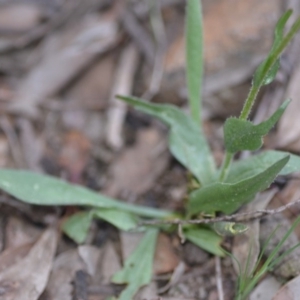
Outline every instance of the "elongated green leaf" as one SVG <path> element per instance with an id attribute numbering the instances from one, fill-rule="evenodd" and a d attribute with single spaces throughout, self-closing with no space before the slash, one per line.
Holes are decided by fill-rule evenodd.
<path id="1" fill-rule="evenodd" d="M 191 112 L 193 120 L 199 125 L 201 121 L 201 93 L 203 70 L 203 42 L 202 23 L 201 0 L 187 0 L 186 33 L 186 70 L 187 84 L 190 107 Z"/>
<path id="2" fill-rule="evenodd" d="M 263 136 L 267 134 L 270 130 L 276 123 L 283 113 L 290 102 L 290 100 L 286 100 L 280 107 L 269 119 L 255 126 L 252 122 L 235 118 L 230 118 L 226 120 L 224 127 L 224 132 L 225 146 L 227 151 L 231 153 L 235 153 L 239 151 L 245 150 L 249 150 L 253 151 L 259 149 L 262 145 L 263 141 L 262 140 Z"/>
<path id="3" fill-rule="evenodd" d="M 286 24 L 292 13 L 292 12 L 293 11 L 289 10 L 287 12 L 283 14 L 277 23 L 276 27 L 275 28 L 274 41 L 271 49 L 268 56 L 259 66 L 256 71 L 254 75 L 253 81 L 253 85 L 266 85 L 272 82 L 274 79 L 279 68 L 280 64 L 279 60 L 278 58 L 271 68 L 264 77 L 264 74 L 265 70 L 270 67 L 268 64 L 274 55 L 274 54 L 276 50 L 280 45 L 284 37 L 284 28 Z"/>
<path id="4" fill-rule="evenodd" d="M 117 96 L 122 100 L 133 106 L 137 109 L 150 115 L 158 118 L 170 127 L 169 145 L 172 153 L 182 164 L 188 168 L 203 185 L 213 182 L 216 170 L 214 161 L 211 154 L 210 150 L 204 135 L 198 126 L 185 114 L 181 110 L 174 106 L 165 104 L 152 104 L 134 97 L 129 97 Z"/>
<path id="5" fill-rule="evenodd" d="M 87 235 L 93 218 L 98 218 L 102 219 L 115 226 L 119 229 L 126 231 L 136 228 L 138 220 L 135 216 L 130 213 L 114 209 L 104 209 L 93 209 L 88 211 L 80 212 L 76 213 L 70 217 L 63 223 L 62 230 L 72 239 L 78 243 L 83 243 L 85 240 Z"/>
<path id="6" fill-rule="evenodd" d="M 229 183 L 223 183 L 217 182 L 199 189 L 191 193 L 188 205 L 188 209 L 191 214 L 195 214 L 199 212 L 216 212 L 220 211 L 229 214 L 237 210 L 239 207 L 253 199 L 256 193 L 265 189 L 272 183 L 278 173 L 279 173 L 289 160 L 289 156 L 286 156 L 272 165 L 263 172 L 251 177 L 233 184 Z"/>
<path id="7" fill-rule="evenodd" d="M 155 249 L 156 242 L 158 234 L 158 230 L 153 228 L 149 228 L 146 233 L 139 245 L 131 255 L 125 262 L 124 268 L 113 276 L 112 281 L 118 284 L 128 284 L 124 291 L 120 294 L 119 300 L 126 300 L 133 299 L 134 296 L 139 289 L 141 287 L 150 283 L 151 282 L 152 272 L 153 260 Z"/>
<path id="8" fill-rule="evenodd" d="M 220 246 L 220 245 L 222 241 L 222 237 L 217 234 L 213 231 L 211 229 L 197 226 L 188 226 L 184 231 L 184 235 L 186 239 L 203 249 L 215 255 L 220 256 L 224 256 L 225 254 L 223 250 Z"/>
<path id="9" fill-rule="evenodd" d="M 113 208 L 137 214 L 143 216 L 157 218 L 163 218 L 172 214 L 171 212 L 130 204 L 124 203 L 95 192 L 83 187 L 77 185 L 73 185 L 51 176 L 26 171 L 5 169 L 0 169 L 0 188 L 20 200 L 28 203 L 40 205 L 80 205 L 107 208 Z"/>
<path id="10" fill-rule="evenodd" d="M 125 231 L 133 229 L 137 227 L 138 223 L 138 218 L 130 213 L 124 211 L 113 209 L 93 209 L 92 211 L 92 215 L 99 218 L 104 220 L 117 227 L 117 228 Z"/>
<path id="11" fill-rule="evenodd" d="M 252 156 L 246 159 L 233 162 L 228 176 L 226 182 L 230 183 L 234 183 L 257 175 L 258 174 L 263 172 L 276 162 L 282 159 L 288 155 L 291 157 L 288 162 L 280 172 L 279 175 L 285 175 L 297 172 L 300 172 L 300 157 L 287 152 L 268 150 L 270 151 L 265 151 L 257 155 Z"/>
<path id="12" fill-rule="evenodd" d="M 62 228 L 63 232 L 76 242 L 79 243 L 83 243 L 85 240 L 89 230 L 92 220 L 92 216 L 89 211 L 86 211 L 82 212 L 76 213 L 70 217 L 63 223 Z"/>

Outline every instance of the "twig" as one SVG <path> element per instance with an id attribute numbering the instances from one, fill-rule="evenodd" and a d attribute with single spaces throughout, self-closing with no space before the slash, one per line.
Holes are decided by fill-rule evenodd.
<path id="1" fill-rule="evenodd" d="M 166 33 L 161 11 L 161 7 L 157 1 L 155 1 L 153 6 L 150 12 L 150 16 L 152 28 L 156 43 L 156 50 L 154 64 L 151 78 L 149 87 L 142 97 L 149 100 L 158 93 L 163 75 L 164 69 L 164 63 L 166 44 Z"/>
<path id="2" fill-rule="evenodd" d="M 216 277 L 216 282 L 218 294 L 218 299 L 220 300 L 224 300 L 224 296 L 222 280 L 221 262 L 221 260 L 219 256 L 216 256 L 215 259 Z"/>
<path id="3" fill-rule="evenodd" d="M 149 65 L 153 65 L 153 64 L 155 60 L 155 47 L 152 39 L 150 35 L 141 25 L 134 14 L 129 8 L 125 8 L 125 9 L 122 16 L 122 22 L 125 29 L 135 42 L 140 51 L 144 54 L 146 60 Z"/>
<path id="4" fill-rule="evenodd" d="M 265 210 L 259 210 L 251 212 L 243 213 L 239 213 L 228 216 L 223 216 L 214 218 L 200 219 L 183 220 L 179 219 L 167 220 L 152 220 L 140 222 L 139 225 L 164 225 L 162 224 L 170 225 L 174 225 L 197 224 L 207 224 L 226 221 L 242 222 L 246 222 L 261 218 L 267 215 L 272 215 L 280 213 L 285 210 L 300 203 L 300 199 L 275 209 Z"/>
<path id="5" fill-rule="evenodd" d="M 116 150 L 120 149 L 123 146 L 122 131 L 123 124 L 127 109 L 125 103 L 121 101 L 115 99 L 116 94 L 126 95 L 130 94 L 133 84 L 133 80 L 138 63 L 138 54 L 136 49 L 134 45 L 130 44 L 122 52 L 120 60 L 120 64 L 116 72 L 117 72 L 114 86 L 112 91 L 111 100 L 111 105 L 108 111 L 108 117 L 107 132 L 106 139 L 109 145 Z"/>
<path id="6" fill-rule="evenodd" d="M 179 281 L 183 274 L 184 274 L 186 267 L 185 263 L 181 261 L 177 266 L 174 271 L 169 282 L 164 286 L 162 287 L 158 290 L 158 294 L 160 294 L 164 293 L 170 289 L 171 287 L 176 285 Z"/>

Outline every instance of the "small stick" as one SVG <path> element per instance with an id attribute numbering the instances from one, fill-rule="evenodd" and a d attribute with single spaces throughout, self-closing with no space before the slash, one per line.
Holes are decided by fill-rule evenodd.
<path id="1" fill-rule="evenodd" d="M 116 94 L 126 95 L 130 94 L 132 89 L 134 77 L 138 63 L 138 58 L 139 58 L 137 50 L 133 44 L 129 44 L 122 52 L 118 68 L 116 71 L 116 76 L 114 85 L 110 101 L 110 105 L 109 109 L 107 113 L 108 118 L 106 139 L 108 144 L 115 150 L 119 150 L 123 146 L 122 130 L 125 117 L 127 111 L 127 107 L 125 103 L 121 101 L 114 99 Z"/>
<path id="2" fill-rule="evenodd" d="M 220 300 L 224 300 L 224 296 L 222 280 L 221 260 L 219 256 L 216 256 L 215 259 L 216 277 L 216 282 L 218 294 L 218 299 Z"/>
<path id="3" fill-rule="evenodd" d="M 277 214 L 287 209 L 300 203 L 300 199 L 295 201 L 275 209 L 263 210 L 259 210 L 251 212 L 243 213 L 239 213 L 228 216 L 223 216 L 214 218 L 200 219 L 180 220 L 182 219 L 164 220 L 152 220 L 140 222 L 139 226 L 140 225 L 159 225 L 164 224 L 169 225 L 173 225 L 196 224 L 207 224 L 226 221 L 242 222 L 246 222 L 261 218 L 267 215 L 272 215 Z"/>

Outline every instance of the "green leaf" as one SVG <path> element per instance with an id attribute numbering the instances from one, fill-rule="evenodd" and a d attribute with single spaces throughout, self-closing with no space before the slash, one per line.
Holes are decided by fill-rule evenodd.
<path id="1" fill-rule="evenodd" d="M 237 210 L 241 206 L 252 200 L 256 194 L 258 192 L 268 188 L 275 178 L 278 173 L 279 173 L 289 160 L 289 156 L 286 156 L 272 165 L 263 172 L 241 181 L 234 183 L 224 183 L 218 182 L 201 188 L 191 193 L 188 205 L 189 214 L 195 214 L 199 212 L 216 212 L 220 211 L 226 214 L 230 214 Z"/>
<path id="2" fill-rule="evenodd" d="M 169 143 L 171 152 L 178 160 L 180 162 L 191 171 L 194 175 L 203 185 L 208 184 L 214 181 L 216 169 L 215 164 L 205 137 L 198 125 L 179 109 L 175 106 L 164 104 L 152 104 L 134 97 L 117 96 L 122 100 L 133 106 L 137 109 L 150 115 L 158 118 L 170 127 Z"/>
<path id="3" fill-rule="evenodd" d="M 18 199 L 27 203 L 41 205 L 80 205 L 104 208 L 113 208 L 137 214 L 142 216 L 156 218 L 163 218 L 171 215 L 171 212 L 159 209 L 155 209 L 121 202 L 90 190 L 81 186 L 71 184 L 51 176 L 26 171 L 5 169 L 0 169 L 0 189 L 1 189 Z"/>
<path id="4" fill-rule="evenodd" d="M 256 86 L 266 85 L 272 82 L 274 79 L 280 66 L 280 64 L 279 59 L 276 60 L 273 65 L 270 66 L 270 62 L 272 59 L 275 53 L 277 48 L 279 47 L 283 40 L 284 36 L 284 28 L 286 24 L 292 13 L 292 12 L 293 11 L 289 10 L 283 14 L 277 23 L 276 27 L 275 28 L 274 41 L 271 49 L 266 59 L 260 64 L 255 73 L 253 79 L 253 85 Z M 264 75 L 266 70 L 267 71 L 266 75 Z"/>
<path id="5" fill-rule="evenodd" d="M 91 214 L 95 217 L 97 217 L 106 221 L 118 228 L 118 229 L 126 231 L 136 228 L 138 224 L 138 218 L 132 214 L 127 212 L 114 209 L 93 209 Z"/>
<path id="6" fill-rule="evenodd" d="M 136 228 L 138 224 L 138 218 L 131 214 L 130 213 L 114 209 L 104 209 L 94 209 L 87 211 L 76 213 L 70 217 L 64 222 L 62 226 L 62 230 L 73 240 L 78 243 L 83 243 L 85 240 L 87 235 L 93 218 L 97 217 L 106 221 L 121 230 L 127 231 Z"/>
<path id="7" fill-rule="evenodd" d="M 118 300 L 124 300 L 133 299 L 134 296 L 139 289 L 141 287 L 150 283 L 151 282 L 153 261 L 155 249 L 156 242 L 158 234 L 158 230 L 154 228 L 147 229 L 147 231 L 141 242 L 135 250 L 125 262 L 124 268 L 113 276 L 112 281 L 118 284 L 128 284 L 121 294 Z"/>
<path id="8" fill-rule="evenodd" d="M 263 172 L 276 162 L 282 159 L 288 155 L 291 157 L 288 162 L 280 172 L 279 175 L 286 175 L 297 172 L 300 172 L 300 157 L 287 152 L 268 150 L 270 151 L 265 151 L 257 155 L 252 156 L 246 159 L 233 162 L 231 166 L 229 174 L 226 180 L 226 182 L 230 183 L 234 183 L 256 175 Z"/>
<path id="9" fill-rule="evenodd" d="M 188 226 L 188 227 L 184 229 L 184 235 L 186 239 L 203 249 L 215 255 L 220 256 L 224 256 L 225 254 L 223 250 L 220 246 L 220 245 L 222 241 L 222 237 L 217 234 L 213 231 L 211 229 L 197 226 Z"/>
<path id="10" fill-rule="evenodd" d="M 269 119 L 255 126 L 252 122 L 235 118 L 230 118 L 226 120 L 224 127 L 224 132 L 225 146 L 227 151 L 231 153 L 235 153 L 239 151 L 245 150 L 249 150 L 253 151 L 258 149 L 262 146 L 263 140 L 262 141 L 263 136 L 267 134 L 270 130 L 276 123 L 283 113 L 290 102 L 290 100 L 286 100 Z"/>
<path id="11" fill-rule="evenodd" d="M 62 228 L 62 229 L 66 235 L 67 235 L 76 242 L 79 243 L 83 243 L 85 240 L 89 230 L 92 220 L 92 216 L 89 210 L 86 212 L 82 212 L 76 213 L 70 217 L 63 223 Z"/>
<path id="12" fill-rule="evenodd" d="M 190 106 L 192 117 L 196 124 L 200 124 L 201 114 L 201 93 L 203 70 L 203 38 L 202 21 L 201 2 L 198 0 L 187 0 L 187 5 L 186 14 L 187 12 L 186 21 L 186 72 L 187 84 L 189 99 Z"/>

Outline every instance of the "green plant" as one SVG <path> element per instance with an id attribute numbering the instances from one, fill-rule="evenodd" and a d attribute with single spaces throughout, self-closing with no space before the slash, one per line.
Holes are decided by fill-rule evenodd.
<path id="1" fill-rule="evenodd" d="M 248 260 L 246 265 L 245 270 L 241 270 L 241 268 L 237 260 L 230 254 L 237 262 L 239 266 L 239 275 L 237 285 L 237 290 L 235 300 L 245 300 L 258 282 L 268 271 L 272 271 L 283 259 L 287 255 L 293 251 L 296 248 L 300 246 L 299 242 L 288 250 L 279 255 L 278 254 L 282 246 L 289 236 L 300 222 L 300 216 L 294 222 L 291 227 L 286 233 L 278 244 L 273 250 L 266 260 L 262 264 L 262 260 L 266 247 L 280 225 L 278 225 L 273 232 L 269 237 L 265 243 L 254 267 L 250 272 L 249 268 L 249 264 L 250 254 L 249 252 Z"/>
<path id="2" fill-rule="evenodd" d="M 273 80 L 279 67 L 279 59 L 282 52 L 300 28 L 300 17 L 296 20 L 289 31 L 284 35 L 284 27 L 292 13 L 289 9 L 276 24 L 274 43 L 267 57 L 260 65 L 255 72 L 251 88 L 239 118 L 228 118 L 224 126 L 224 134 L 226 154 L 222 166 L 218 170 L 203 132 L 201 121 L 201 86 L 203 69 L 202 46 L 202 24 L 201 5 L 199 0 L 188 0 L 187 5 L 186 30 L 187 85 L 191 112 L 191 118 L 175 106 L 164 104 L 153 104 L 134 97 L 120 96 L 117 97 L 139 110 L 158 118 L 169 127 L 169 147 L 174 157 L 192 173 L 198 187 L 189 193 L 186 215 L 179 215 L 173 212 L 124 203 L 79 186 L 72 185 L 49 176 L 14 170 L 0 170 L 0 188 L 24 202 L 42 205 L 79 205 L 91 207 L 91 209 L 73 215 L 63 225 L 64 232 L 79 243 L 84 241 L 93 218 L 100 218 L 123 230 L 145 230 L 145 236 L 141 243 L 125 264 L 125 268 L 112 279 L 117 283 L 128 283 L 127 288 L 120 294 L 120 299 L 131 299 L 140 287 L 151 281 L 151 268 L 158 229 L 164 230 L 165 226 L 151 225 L 138 226 L 146 219 L 152 218 L 163 222 L 167 220 L 176 224 L 178 220 L 186 220 L 203 215 L 214 216 L 220 212 L 229 215 L 245 204 L 253 200 L 257 193 L 267 188 L 279 174 L 288 174 L 300 170 L 300 158 L 289 153 L 276 151 L 266 151 L 245 160 L 233 161 L 234 154 L 243 150 L 258 150 L 262 145 L 262 139 L 276 123 L 289 103 L 289 100 L 283 103 L 277 111 L 267 120 L 257 125 L 253 124 L 248 118 L 260 88 Z M 216 222 L 213 226 L 188 224 L 181 225 L 185 238 L 213 254 L 221 256 L 225 254 L 220 245 L 223 237 L 216 233 L 229 234 L 236 234 L 245 230 L 245 225 L 233 222 Z M 166 227 L 175 230 L 176 226 Z M 145 262 L 141 257 L 147 258 Z"/>

